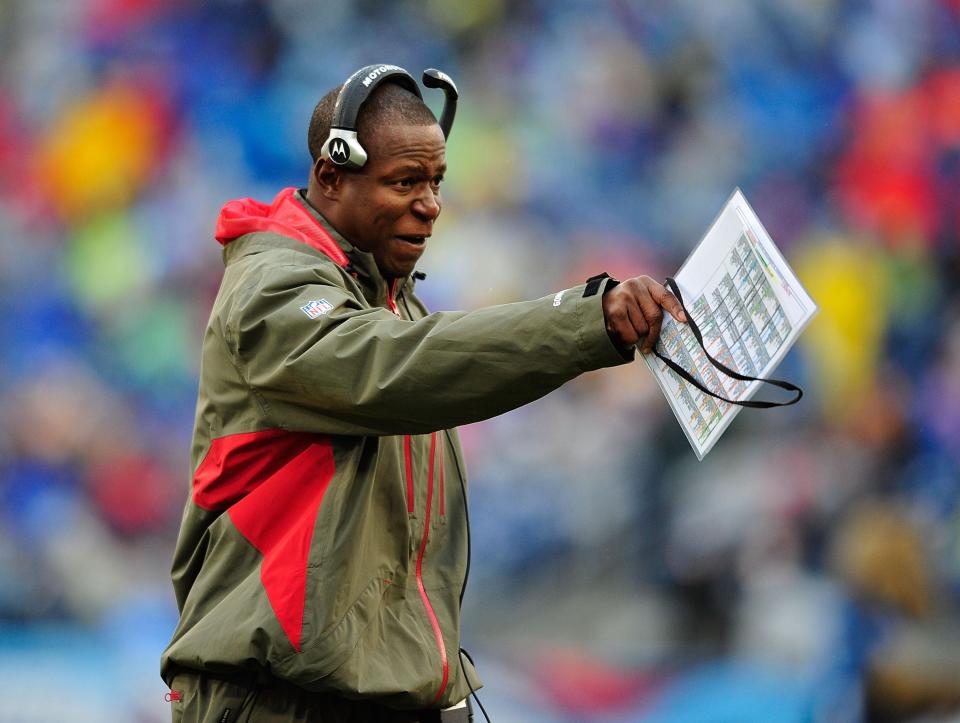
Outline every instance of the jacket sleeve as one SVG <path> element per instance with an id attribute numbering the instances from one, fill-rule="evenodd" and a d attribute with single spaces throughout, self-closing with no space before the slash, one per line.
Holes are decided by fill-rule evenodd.
<path id="1" fill-rule="evenodd" d="M 239 371 L 264 410 L 270 424 L 293 431 L 339 434 L 391 435 L 424 433 L 489 418 L 541 397 L 583 372 L 626 362 L 605 331 L 600 293 L 584 297 L 583 285 L 538 300 L 492 306 L 469 312 L 438 312 L 415 321 L 400 320 L 386 309 L 366 306 L 333 270 L 328 274 L 296 268 L 273 269 L 236 299 L 228 315 L 225 332 Z"/>

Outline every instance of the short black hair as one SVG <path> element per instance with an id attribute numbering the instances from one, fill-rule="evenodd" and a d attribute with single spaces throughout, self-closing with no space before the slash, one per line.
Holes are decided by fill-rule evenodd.
<path id="1" fill-rule="evenodd" d="M 386 123 L 400 123 L 408 125 L 429 125 L 437 123 L 436 117 L 425 103 L 413 93 L 395 83 L 384 82 L 375 89 L 363 104 L 359 113 L 357 130 L 359 143 L 366 148 L 375 128 Z M 320 157 L 323 146 L 330 132 L 334 107 L 342 85 L 327 92 L 315 106 L 309 127 L 307 140 L 310 153 L 314 162 Z"/>

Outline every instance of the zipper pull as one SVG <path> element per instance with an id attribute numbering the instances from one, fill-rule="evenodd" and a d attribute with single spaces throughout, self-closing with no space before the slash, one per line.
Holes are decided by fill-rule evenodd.
<path id="1" fill-rule="evenodd" d="M 388 307 L 398 318 L 402 318 L 398 307 L 396 303 L 395 297 L 398 279 L 394 278 L 391 283 L 387 288 L 387 303 Z"/>

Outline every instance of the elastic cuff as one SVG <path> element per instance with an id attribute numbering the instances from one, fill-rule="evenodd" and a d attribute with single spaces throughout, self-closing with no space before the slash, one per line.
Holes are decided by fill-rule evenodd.
<path id="1" fill-rule="evenodd" d="M 587 287 L 578 301 L 579 332 L 578 337 L 579 346 L 585 355 L 585 370 L 614 366 L 634 360 L 634 348 L 622 349 L 615 344 L 607 332 L 602 304 L 603 294 L 597 293 L 604 280 L 609 278 L 604 293 L 618 283 L 605 274 L 596 277 L 596 288 L 592 294 L 587 294 Z M 591 279 L 586 284 L 590 285 Z"/>
<path id="2" fill-rule="evenodd" d="M 585 286 L 583 294 L 583 298 L 587 298 L 597 294 L 604 280 L 612 278 L 605 272 L 603 272 L 589 278 L 585 281 Z M 605 287 L 604 292 L 605 293 L 607 289 Z"/>

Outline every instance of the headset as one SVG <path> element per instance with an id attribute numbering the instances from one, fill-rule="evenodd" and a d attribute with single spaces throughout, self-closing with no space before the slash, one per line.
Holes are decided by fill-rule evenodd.
<path id="1" fill-rule="evenodd" d="M 422 94 L 416 81 L 406 70 L 396 65 L 374 64 L 359 69 L 346 80 L 337 97 L 334 108 L 330 132 L 322 148 L 321 157 L 341 167 L 353 170 L 361 169 L 367 160 L 367 153 L 357 140 L 357 122 L 361 107 L 375 89 L 384 82 L 394 83 L 410 91 L 422 100 Z M 458 93 L 456 85 L 448 75 L 434 68 L 423 71 L 422 82 L 427 88 L 441 88 L 444 93 L 444 104 L 439 123 L 445 139 L 449 137 L 457 107 Z"/>

